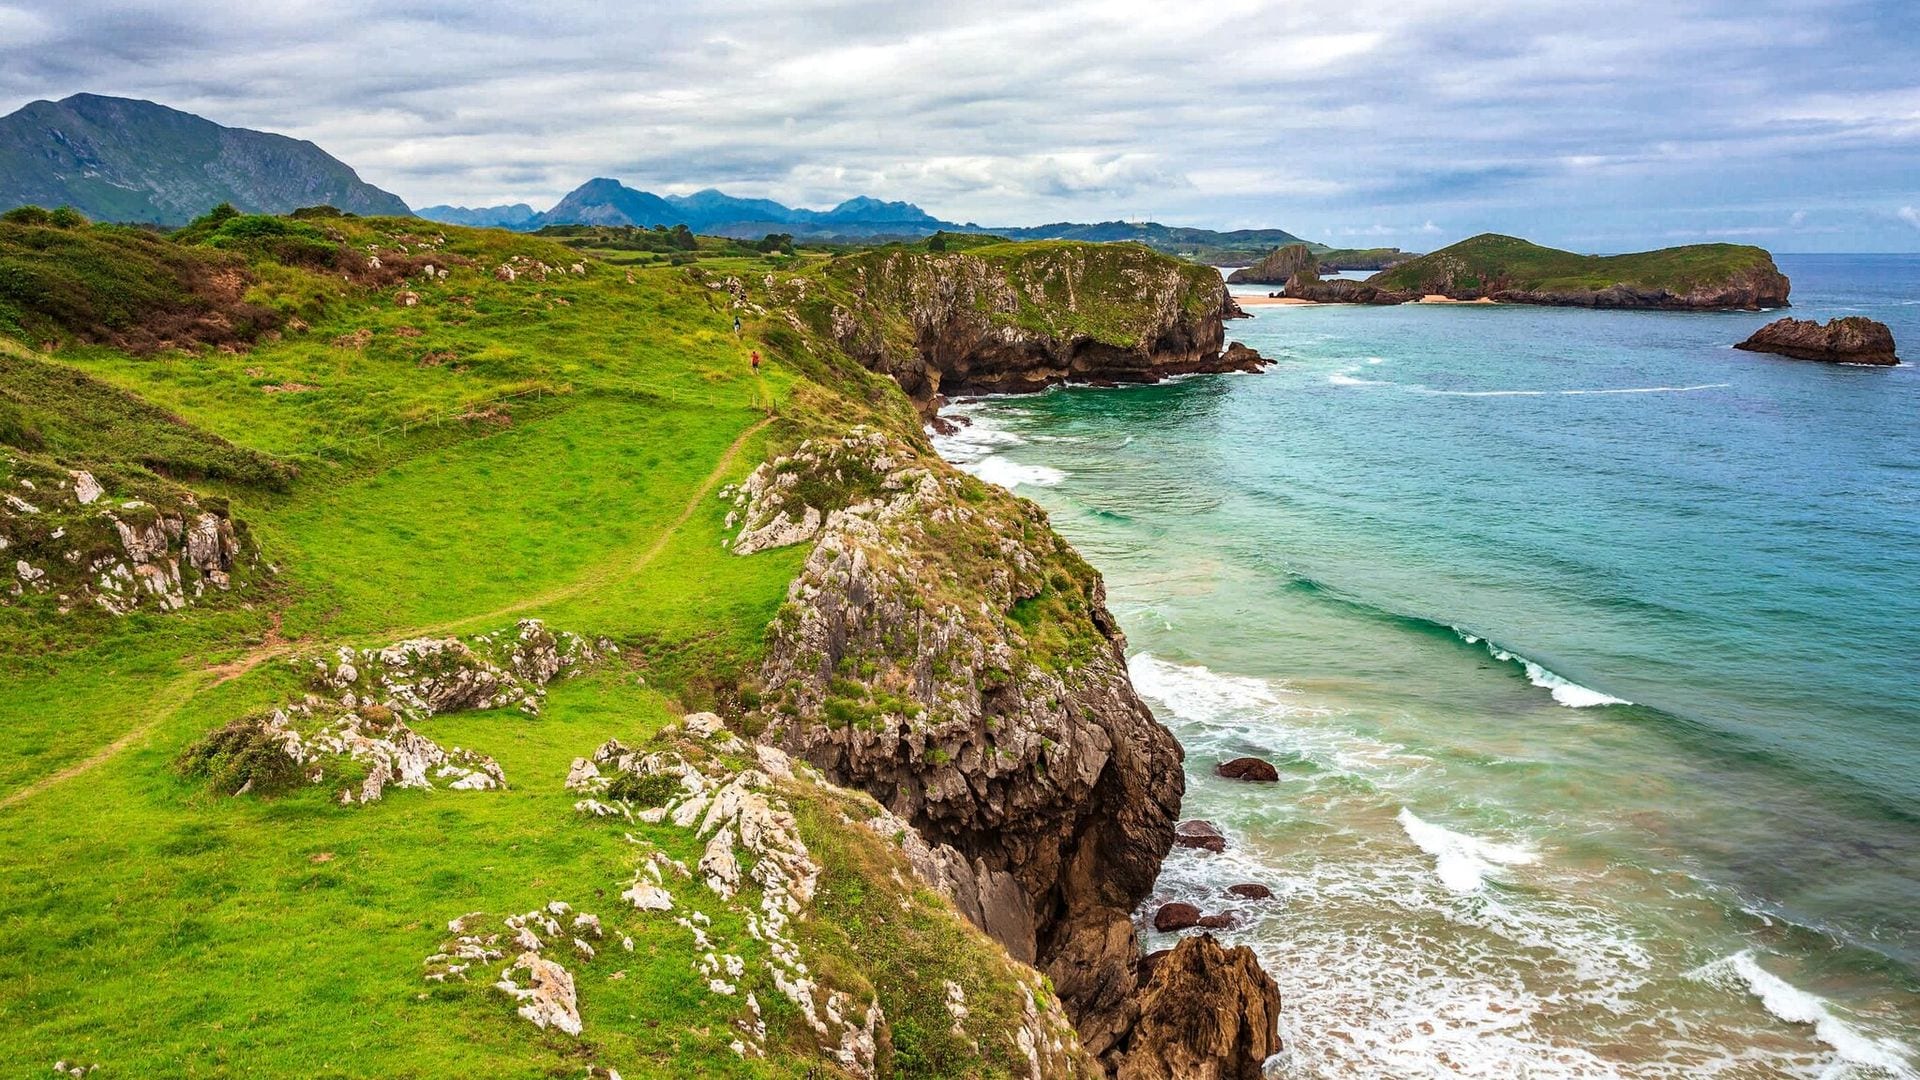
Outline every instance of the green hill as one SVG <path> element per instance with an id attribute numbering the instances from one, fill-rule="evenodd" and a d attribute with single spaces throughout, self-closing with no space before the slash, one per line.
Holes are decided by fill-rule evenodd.
<path id="1" fill-rule="evenodd" d="M 1608 256 L 1585 255 L 1539 246 L 1518 238 L 1485 233 L 1374 275 L 1367 283 L 1381 289 L 1414 294 L 1438 294 L 1457 299 L 1491 298 L 1504 301 L 1603 307 L 1750 308 L 1785 305 L 1790 285 L 1764 249 L 1746 245 L 1720 244 L 1689 245 L 1639 253 Z"/>
<path id="2" fill-rule="evenodd" d="M 410 211 L 399 198 L 361 180 L 354 170 L 309 142 L 258 131 L 224 127 L 200 117 L 146 101 L 81 94 L 57 102 L 35 101 L 0 120 L 0 211 L 21 205 L 70 206 L 97 220 L 178 226 L 224 202 L 254 213 L 285 213 L 299 207 L 326 204 L 353 213 L 403 215 Z"/>
<path id="3" fill-rule="evenodd" d="M 0 526 L 18 587 L 0 602 L 0 841 L 0 1057 L 13 1073 L 98 1064 L 103 1076 L 1061 1076 L 1156 1051 L 1110 1012 L 1137 978 L 1129 915 L 1157 871 L 1179 801 L 1178 751 L 1131 694 L 1096 576 L 1024 501 L 952 470 L 931 452 L 909 399 L 840 344 L 899 335 L 882 308 L 844 305 L 872 256 L 746 255 L 735 244 L 692 251 L 690 264 L 615 265 L 549 239 L 392 217 L 208 215 L 170 237 L 29 211 L 0 225 Z M 1146 327 L 1124 288 L 1151 271 L 1171 311 L 1202 310 L 1181 264 L 1135 249 L 1070 244 L 1004 252 L 985 245 L 976 265 L 1011 271 L 1033 260 L 1079 259 L 1084 298 L 1030 297 L 1016 325 L 1062 328 L 1095 343 Z M 969 877 L 978 859 L 1035 914 L 1025 933 L 987 932 L 979 893 L 925 883 Z M 1194 938 L 1195 963 L 1243 964 L 1202 984 L 1238 993 L 1252 954 Z M 1087 755 L 1151 745 L 1162 772 Z M 1102 1041 L 1083 1047 L 1068 1022 L 1087 1018 Z M 1194 1008 L 1239 1013 L 1241 1001 L 1201 997 Z M 1277 1044 L 1234 1049 L 1255 1062 Z"/>

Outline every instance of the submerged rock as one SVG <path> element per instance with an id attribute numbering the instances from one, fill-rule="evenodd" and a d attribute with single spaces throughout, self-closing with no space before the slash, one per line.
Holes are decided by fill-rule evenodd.
<path id="1" fill-rule="evenodd" d="M 1824 362 L 1878 366 L 1892 366 L 1899 363 L 1892 333 L 1885 324 L 1858 315 L 1834 319 L 1823 325 L 1814 320 L 1800 320 L 1789 317 L 1774 321 L 1734 347 L 1743 350 L 1776 354 L 1798 359 Z"/>

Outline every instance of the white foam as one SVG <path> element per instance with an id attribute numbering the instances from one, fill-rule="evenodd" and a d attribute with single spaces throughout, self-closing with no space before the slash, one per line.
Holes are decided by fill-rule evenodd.
<path id="1" fill-rule="evenodd" d="M 957 467 L 985 481 L 1012 490 L 1023 484 L 1038 487 L 1056 486 L 1064 481 L 1068 474 L 1061 470 L 1046 466 L 1021 464 L 997 455 L 991 455 L 972 462 L 956 462 Z"/>
<path id="2" fill-rule="evenodd" d="M 1532 685 L 1549 690 L 1551 697 L 1558 703 L 1569 708 L 1583 708 L 1611 705 L 1629 705 L 1633 702 L 1573 682 L 1530 659 L 1508 650 L 1456 626 L 1451 629 L 1469 644 L 1484 644 L 1488 651 L 1496 660 L 1519 664 Z"/>
<path id="3" fill-rule="evenodd" d="M 1385 381 L 1360 379 L 1346 372 L 1334 373 L 1328 377 L 1329 383 L 1336 386 L 1349 386 L 1356 387 L 1393 385 Z"/>
<path id="4" fill-rule="evenodd" d="M 1537 856 L 1527 848 L 1484 840 L 1425 821 L 1404 807 L 1398 813 L 1397 820 L 1412 841 L 1435 859 L 1435 869 L 1442 883 L 1455 893 L 1469 893 L 1480 889 L 1486 876 L 1501 867 L 1530 864 L 1537 861 Z"/>
<path id="5" fill-rule="evenodd" d="M 1724 971 L 1737 975 L 1749 991 L 1771 1015 L 1788 1023 L 1811 1026 L 1816 1038 L 1834 1050 L 1840 1067 L 1822 1072 L 1822 1076 L 1837 1077 L 1855 1075 L 1854 1067 L 1870 1069 L 1905 1080 L 1916 1076 L 1908 1048 L 1891 1039 L 1874 1037 L 1857 1029 L 1835 1016 L 1828 1002 L 1817 995 L 1801 990 L 1763 968 L 1750 949 L 1693 973 L 1710 981 Z"/>

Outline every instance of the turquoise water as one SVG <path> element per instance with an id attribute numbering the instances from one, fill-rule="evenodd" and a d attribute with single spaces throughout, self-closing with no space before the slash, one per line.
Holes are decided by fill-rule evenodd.
<path id="1" fill-rule="evenodd" d="M 1189 750 L 1188 814 L 1216 820 L 1233 841 L 1224 856 L 1176 852 L 1151 903 L 1183 898 L 1242 917 L 1229 939 L 1259 948 L 1282 987 L 1290 1052 L 1275 1068 L 1291 1077 L 1520 1076 L 1920 1077 L 1920 369 L 1833 368 L 1731 350 L 1771 314 L 1639 313 L 1441 305 L 1391 308 L 1261 307 L 1229 332 L 1280 361 L 1268 374 L 960 404 L 972 424 L 941 447 L 964 466 L 1036 499 L 1107 578 L 1141 691 Z M 1920 361 L 1920 257 L 1783 257 L 1800 318 L 1863 313 L 1882 320 Z M 1252 787 L 1214 779 L 1212 764 L 1243 752 L 1276 760 L 1282 783 Z M 1229 902 L 1220 890 L 1240 879 L 1270 884 L 1272 903 Z"/>

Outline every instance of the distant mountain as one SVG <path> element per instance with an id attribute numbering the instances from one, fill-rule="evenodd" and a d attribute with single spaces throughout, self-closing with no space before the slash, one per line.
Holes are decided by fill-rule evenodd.
<path id="1" fill-rule="evenodd" d="M 423 208 L 415 212 L 419 217 L 444 223 L 474 227 L 493 227 L 515 229 L 527 226 L 538 214 L 527 203 L 475 208 L 469 208 L 440 205 Z"/>
<path id="2" fill-rule="evenodd" d="M 98 220 L 181 225 L 224 201 L 248 212 L 282 213 L 305 206 L 326 204 L 359 214 L 408 215 L 410 211 L 400 198 L 362 181 L 353 169 L 311 143 L 265 132 L 225 127 L 197 116 L 146 101 L 81 94 L 57 102 L 35 101 L 0 120 L 0 211 L 28 203 L 50 207 L 69 205 Z"/>
<path id="3" fill-rule="evenodd" d="M 697 233 L 746 239 L 782 232 L 815 242 L 922 238 L 939 231 L 995 234 L 1018 240 L 1055 239 L 1139 242 L 1160 251 L 1218 264 L 1251 262 L 1278 246 L 1306 242 L 1283 229 L 1224 231 L 1116 221 L 1087 224 L 1063 222 L 1033 227 L 991 228 L 942 220 L 911 203 L 857 196 L 827 210 L 792 208 L 773 200 L 737 198 L 711 188 L 686 196 L 660 196 L 628 187 L 615 179 L 597 178 L 572 191 L 551 210 L 524 220 L 481 220 L 499 207 L 479 210 L 440 206 L 420 210 L 420 216 L 453 224 L 491 224 L 528 231 L 551 225 L 687 226 Z"/>

